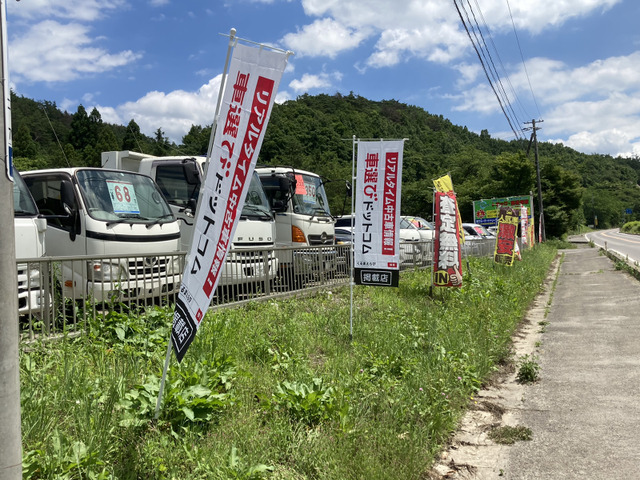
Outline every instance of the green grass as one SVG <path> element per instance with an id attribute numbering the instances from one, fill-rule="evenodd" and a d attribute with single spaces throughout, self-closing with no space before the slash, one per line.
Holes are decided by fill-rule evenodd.
<path id="1" fill-rule="evenodd" d="M 530 428 L 518 425 L 520 426 L 505 426 L 497 427 L 490 431 L 488 437 L 496 443 L 506 445 L 511 445 L 519 441 L 528 441 L 532 439 L 533 435 Z"/>
<path id="2" fill-rule="evenodd" d="M 429 272 L 402 272 L 399 289 L 354 287 L 354 341 L 349 338 L 349 288 L 340 288 L 308 298 L 258 303 L 208 314 L 181 365 L 172 359 L 159 422 L 152 421 L 172 315 L 171 310 L 151 310 L 143 315 L 109 314 L 103 322 L 94 322 L 87 336 L 23 348 L 21 355 L 22 426 L 25 478 L 212 479 L 423 479 L 473 395 L 499 364 L 509 362 L 512 333 L 540 288 L 556 252 L 553 247 L 544 245 L 523 253 L 523 260 L 510 268 L 493 264 L 491 259 L 470 259 L 472 276 L 466 273 L 462 289 L 436 289 L 431 298 Z"/>

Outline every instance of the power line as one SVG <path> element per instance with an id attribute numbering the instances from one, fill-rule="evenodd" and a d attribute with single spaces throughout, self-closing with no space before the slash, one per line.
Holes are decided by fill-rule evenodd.
<path id="1" fill-rule="evenodd" d="M 520 135 L 513 124 L 518 125 L 522 123 L 518 121 L 517 117 L 514 112 L 499 75 L 495 67 L 495 63 L 489 51 L 483 35 L 481 29 L 469 0 L 467 0 L 468 8 L 471 13 L 470 15 L 462 1 L 460 6 L 456 0 L 454 0 L 454 4 L 473 47 L 479 59 L 487 79 L 494 93 L 502 111 L 508 123 L 516 138 L 520 140 Z M 470 16 L 473 16 L 476 27 Z M 465 21 L 465 14 L 468 19 Z"/>
<path id="2" fill-rule="evenodd" d="M 534 103 L 539 116 L 541 116 L 540 112 L 532 86 L 530 78 L 527 70 L 526 65 L 516 29 L 515 24 L 509 2 L 509 0 L 506 0 L 507 5 L 513 28 L 514 33 L 518 47 L 524 70 L 529 86 Z"/>

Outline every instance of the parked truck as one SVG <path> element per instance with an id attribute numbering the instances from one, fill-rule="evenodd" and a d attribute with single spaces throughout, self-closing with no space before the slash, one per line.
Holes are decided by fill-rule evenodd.
<path id="1" fill-rule="evenodd" d="M 43 315 L 45 310 L 50 305 L 50 295 L 44 291 L 41 264 L 27 261 L 43 257 L 45 253 L 45 237 L 47 225 L 45 219 L 39 217 L 38 209 L 26 185 L 19 172 L 14 168 L 13 196 L 14 210 L 15 245 L 18 274 L 18 312 L 20 316 Z"/>
<path id="2" fill-rule="evenodd" d="M 253 292 L 257 289 L 268 292 L 277 272 L 277 260 L 274 252 L 276 233 L 276 225 L 267 199 L 259 178 L 254 172 L 247 193 L 245 201 L 219 283 L 218 294 L 235 295 Z M 173 212 L 180 221 L 180 228 L 182 233 L 181 250 L 188 253 L 192 242 L 196 207 L 202 183 L 206 174 L 206 156 L 166 156 L 158 157 L 131 151 L 102 152 L 102 167 L 137 172 L 147 175 L 156 181 L 167 200 Z"/>
<path id="3" fill-rule="evenodd" d="M 62 258 L 58 277 L 64 298 L 89 299 L 96 302 L 138 300 L 155 298 L 176 293 L 180 282 L 182 267 L 179 251 L 180 233 L 178 223 L 162 193 L 152 179 L 144 175 L 108 169 L 75 167 L 69 168 L 39 170 L 24 172 L 23 177 L 40 213 L 47 220 L 46 248 L 47 256 Z"/>
<path id="4" fill-rule="evenodd" d="M 271 207 L 275 214 L 276 226 L 276 242 L 279 264 L 280 276 L 288 284 L 298 285 L 320 274 L 334 275 L 337 267 L 334 224 L 336 219 L 331 215 L 322 177 L 312 172 L 296 169 L 292 167 L 273 166 L 256 168 Z"/>

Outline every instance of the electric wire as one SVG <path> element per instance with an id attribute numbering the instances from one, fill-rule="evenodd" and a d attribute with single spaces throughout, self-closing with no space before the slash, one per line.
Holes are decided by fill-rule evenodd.
<path id="1" fill-rule="evenodd" d="M 520 54 L 521 59 L 523 64 L 525 74 L 527 78 L 533 101 L 536 107 L 538 113 L 538 117 L 541 117 L 540 112 L 536 98 L 532 87 L 530 78 L 527 69 L 519 39 L 509 2 L 509 0 L 506 0 L 507 5 L 513 28 L 514 33 Z"/>
<path id="2" fill-rule="evenodd" d="M 520 138 L 513 124 L 512 120 L 506 110 L 502 99 L 495 86 L 491 78 L 494 74 L 489 72 L 488 68 L 484 59 L 483 60 L 484 52 L 480 52 L 481 47 L 479 42 L 475 43 L 473 37 L 476 36 L 475 31 L 473 36 L 470 31 L 464 16 L 462 13 L 461 8 L 465 11 L 470 23 L 470 18 L 465 9 L 463 4 L 461 7 L 456 0 L 454 0 L 454 4 L 458 13 L 464 28 L 480 61 L 482 67 L 489 84 L 495 95 L 501 109 L 516 139 Z"/>
<path id="3" fill-rule="evenodd" d="M 491 31 L 486 21 L 479 5 L 478 0 L 474 0 L 475 3 L 484 27 L 487 32 L 488 37 L 502 72 L 513 98 L 514 98 L 521 114 L 526 118 L 532 117 L 527 113 L 525 108 L 517 94 L 501 58 L 492 36 Z M 513 103 L 509 102 L 512 111 L 520 126 L 522 122 L 518 117 L 513 110 Z M 505 90 L 505 96 L 508 100 L 508 96 Z"/>

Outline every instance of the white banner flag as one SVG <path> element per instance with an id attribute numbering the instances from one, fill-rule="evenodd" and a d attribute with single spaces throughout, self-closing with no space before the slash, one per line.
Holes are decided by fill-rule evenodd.
<path id="1" fill-rule="evenodd" d="M 237 45 L 234 50 L 230 65 L 211 156 L 197 216 L 193 240 L 175 308 L 171 340 L 179 362 L 194 338 L 215 291 L 238 220 L 263 139 L 280 80 L 287 62 L 287 53 L 261 48 Z"/>
<path id="2" fill-rule="evenodd" d="M 390 274 L 385 274 L 385 270 L 399 271 L 399 229 L 403 148 L 404 140 L 397 141 L 380 141 L 358 142 L 355 211 L 355 230 L 354 239 L 355 253 L 356 283 L 390 286 L 394 283 Z"/>

